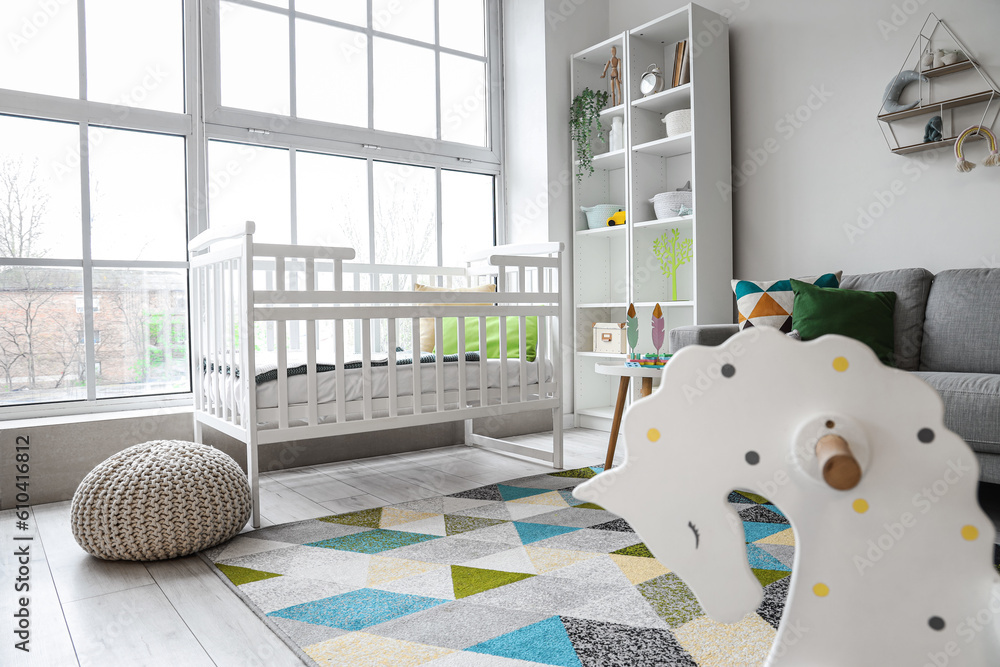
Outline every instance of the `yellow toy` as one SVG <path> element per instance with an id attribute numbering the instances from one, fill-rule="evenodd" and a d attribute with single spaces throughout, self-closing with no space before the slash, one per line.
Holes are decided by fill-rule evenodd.
<path id="1" fill-rule="evenodd" d="M 607 222 L 607 226 L 614 226 L 621 225 L 625 224 L 626 220 L 626 211 L 619 211 L 608 218 Z"/>

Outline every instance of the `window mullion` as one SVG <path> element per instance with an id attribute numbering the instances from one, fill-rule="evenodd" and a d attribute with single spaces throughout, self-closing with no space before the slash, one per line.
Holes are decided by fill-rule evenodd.
<path id="1" fill-rule="evenodd" d="M 293 245 L 298 244 L 297 221 L 297 161 L 295 148 L 289 148 L 288 153 L 290 162 L 289 166 L 290 182 L 290 222 L 291 226 L 290 235 L 290 241 Z"/>
<path id="2" fill-rule="evenodd" d="M 367 49 L 368 82 L 367 90 L 368 104 L 368 129 L 374 130 L 374 81 L 375 77 L 374 66 L 374 40 L 373 17 L 373 0 L 368 0 L 367 5 L 367 29 L 366 33 Z"/>
<path id="3" fill-rule="evenodd" d="M 93 304 L 94 299 L 91 236 L 91 197 L 89 159 L 89 124 L 80 123 L 80 171 L 83 279 L 83 306 L 85 330 L 86 388 L 88 401 L 96 401 L 96 355 L 94 341 L 94 327 Z"/>
<path id="4" fill-rule="evenodd" d="M 369 257 L 365 260 L 369 263 L 376 263 L 376 252 L 374 196 L 374 160 L 368 157 L 367 162 L 368 192 L 369 233 Z"/>
<path id="5" fill-rule="evenodd" d="M 77 0 L 78 22 L 77 20 L 78 38 L 79 100 L 86 100 L 88 95 L 87 76 L 86 22 L 85 0 Z"/>
<path id="6" fill-rule="evenodd" d="M 297 117 L 297 86 L 296 61 L 295 0 L 289 0 L 289 11 L 288 15 L 289 21 L 289 77 L 290 91 L 289 108 L 291 117 Z"/>
<path id="7" fill-rule="evenodd" d="M 436 92 L 435 96 L 436 118 L 436 139 L 442 140 L 442 99 L 441 94 L 442 90 L 441 81 L 440 8 L 440 0 L 434 0 L 434 32 L 435 36 L 434 40 L 435 48 L 434 54 L 435 60 L 435 88 Z M 439 188 L 440 193 L 440 178 L 438 178 Z M 440 254 L 439 256 L 439 266 L 440 264 Z"/>

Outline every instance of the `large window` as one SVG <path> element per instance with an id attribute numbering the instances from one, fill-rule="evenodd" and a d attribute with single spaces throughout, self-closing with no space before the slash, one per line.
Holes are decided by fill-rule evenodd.
<path id="1" fill-rule="evenodd" d="M 26 405 L 77 401 L 83 410 L 148 402 L 150 396 L 185 395 L 191 387 L 188 352 L 187 239 L 212 225 L 255 220 L 258 241 L 355 247 L 359 261 L 432 265 L 460 263 L 469 252 L 496 243 L 501 165 L 499 0 L 147 0 L 66 0 L 5 0 L 0 7 L 0 29 L 6 37 L 0 48 L 0 417 L 27 414 Z"/>

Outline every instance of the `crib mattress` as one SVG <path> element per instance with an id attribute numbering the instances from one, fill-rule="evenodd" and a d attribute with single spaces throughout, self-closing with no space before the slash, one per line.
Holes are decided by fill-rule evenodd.
<path id="1" fill-rule="evenodd" d="M 520 388 L 522 371 L 529 385 L 538 383 L 540 365 L 538 361 L 527 362 L 519 359 L 507 359 L 507 388 Z M 214 405 L 224 391 L 227 402 L 235 380 L 229 375 L 206 372 L 202 379 L 202 388 L 210 405 Z M 337 372 L 329 371 L 317 373 L 317 395 L 319 404 L 329 403 L 337 400 L 336 388 Z M 344 368 L 345 397 L 349 401 L 364 399 L 362 370 L 357 368 Z M 292 375 L 287 378 L 289 405 L 306 404 L 308 399 L 308 375 Z M 278 407 L 278 382 L 273 380 L 256 384 L 257 409 Z M 371 367 L 372 387 L 372 399 L 388 398 L 389 367 Z M 396 366 L 397 396 L 411 396 L 413 392 L 413 365 Z M 420 383 L 421 394 L 432 394 L 436 393 L 436 366 L 432 364 L 421 364 Z M 459 364 L 455 362 L 443 363 L 444 391 L 455 391 L 459 390 Z M 501 388 L 501 359 L 489 359 L 486 364 L 487 388 L 494 389 Z M 480 385 L 480 362 L 466 362 L 466 389 L 475 391 Z M 553 364 L 548 358 L 544 360 L 543 382 L 552 381 Z M 244 411 L 243 400 L 237 400 L 237 406 L 241 415 Z"/>

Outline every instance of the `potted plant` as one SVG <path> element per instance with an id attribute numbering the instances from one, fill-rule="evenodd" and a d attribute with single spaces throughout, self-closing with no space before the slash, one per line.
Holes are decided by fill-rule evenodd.
<path id="1" fill-rule="evenodd" d="M 592 150 L 593 128 L 597 126 L 596 138 L 604 144 L 605 141 L 600 130 L 599 117 L 600 111 L 607 105 L 609 94 L 605 91 L 596 92 L 586 87 L 582 92 L 573 99 L 570 111 L 570 121 L 571 137 L 576 146 L 577 165 L 576 176 L 578 181 L 582 180 L 583 173 L 585 169 L 592 175 L 594 171 L 592 164 L 593 154 Z"/>

